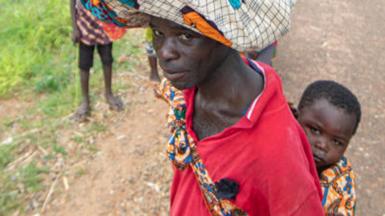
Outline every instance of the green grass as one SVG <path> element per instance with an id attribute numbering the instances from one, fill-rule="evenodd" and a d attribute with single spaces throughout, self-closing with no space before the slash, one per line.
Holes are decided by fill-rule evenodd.
<path id="1" fill-rule="evenodd" d="M 42 187 L 41 181 L 43 180 L 41 174 L 50 172 L 47 168 L 46 168 L 38 166 L 33 162 L 26 166 L 21 169 L 20 168 L 19 175 L 20 181 L 28 192 L 36 192 L 40 190 L 43 186 Z"/>
<path id="2" fill-rule="evenodd" d="M 68 1 L 54 0 L 0 0 L 0 41 L 2 42 L 0 50 L 0 101 L 9 98 L 32 101 L 30 106 L 16 117 L 0 119 L 0 136 L 8 137 L 12 135 L 13 141 L 6 145 L 0 144 L 0 215 L 11 215 L 17 211 L 24 213 L 30 197 L 35 193 L 46 192 L 49 188 L 49 181 L 44 181 L 50 171 L 50 167 L 59 157 L 65 160 L 82 156 L 83 151 L 70 154 L 65 143 L 60 143 L 61 130 L 74 130 L 74 123 L 63 121 L 64 117 L 69 115 L 76 109 L 80 102 L 80 85 L 77 64 L 77 47 L 71 43 L 71 25 Z M 95 143 L 88 140 L 108 130 L 108 126 L 103 122 L 91 122 L 72 135 L 72 141 L 93 155 L 97 150 Z M 95 51 L 94 68 L 90 80 L 90 90 L 92 101 L 103 100 L 104 81 L 99 57 Z M 114 43 L 114 54 L 115 60 L 123 54 L 135 57 L 144 53 L 137 38 L 126 38 Z M 48 153 L 35 158 L 30 162 L 15 166 L 10 170 L 9 165 L 31 149 L 44 149 Z M 117 71 L 130 71 L 137 66 L 138 62 L 125 62 L 120 64 L 114 63 L 114 75 L 117 75 Z M 120 91 L 130 87 L 118 79 L 114 79 L 113 91 Z M 76 172 L 77 176 L 85 175 L 86 170 L 81 169 Z M 37 130 L 37 132 L 21 136 L 21 132 L 27 132 Z M 15 126 L 18 132 L 14 133 Z"/>
<path id="3" fill-rule="evenodd" d="M 31 162 L 25 166 L 20 168 L 14 173 L 7 173 L 0 169 L 0 181 L 1 185 L 0 190 L 0 215 L 6 215 L 11 214 L 14 210 L 19 209 L 20 211 L 24 211 L 23 201 L 25 203 L 26 197 L 22 195 L 25 194 L 32 193 L 40 191 L 43 187 L 43 183 L 42 185 L 43 178 L 42 174 L 48 173 L 48 168 L 38 166 L 35 162 Z"/>
<path id="4" fill-rule="evenodd" d="M 0 27 L 0 41 L 2 41 L 0 52 L 0 98 L 8 97 L 12 96 L 14 92 L 21 89 L 25 92 L 33 91 L 39 93 L 47 93 L 67 90 L 68 86 L 76 82 L 77 77 L 76 56 L 77 50 L 71 41 L 71 33 L 72 29 L 70 20 L 69 5 L 69 1 L 53 0 L 48 1 L 42 0 L 28 0 L 18 1 L 0 0 Z M 143 51 L 138 47 L 124 41 L 120 41 L 114 44 L 115 53 L 137 54 Z M 119 65 L 127 70 L 132 69 L 132 64 L 127 63 Z M 95 71 L 100 71 L 100 64 L 96 64 Z M 102 73 L 97 73 L 100 78 Z M 95 61 L 100 60 L 95 57 Z"/>
<path id="5" fill-rule="evenodd" d="M 8 145 L 0 145 L 0 170 L 4 169 L 13 159 L 13 154 L 15 149 L 15 145 L 11 144 L 6 144 Z"/>
<path id="6" fill-rule="evenodd" d="M 66 86 L 69 82 L 68 73 L 71 73 L 71 61 L 75 58 L 69 45 L 69 37 L 71 28 L 68 10 L 68 3 L 58 0 L 45 1 L 41 0 L 34 0 L 14 1 L 0 0 L 1 8 L 0 24 L 2 27 L 0 30 L 0 41 L 7 42 L 2 44 L 2 49 L 0 49 L 0 96 L 6 96 L 11 93 L 17 87 L 21 88 L 25 87 L 39 91 L 56 91 Z"/>
<path id="7" fill-rule="evenodd" d="M 15 179 L 10 176 L 9 174 L 5 173 L 1 170 L 0 171 L 0 181 L 1 185 L 0 190 L 0 215 L 7 215 L 11 213 L 14 209 L 20 208 L 21 202 L 21 195 L 17 187 L 17 183 Z"/>

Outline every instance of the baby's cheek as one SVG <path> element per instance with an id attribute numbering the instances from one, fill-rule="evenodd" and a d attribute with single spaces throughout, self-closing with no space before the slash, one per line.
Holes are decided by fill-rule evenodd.
<path id="1" fill-rule="evenodd" d="M 309 142 L 312 147 L 313 147 L 314 143 L 314 137 L 309 133 L 311 132 L 307 131 L 306 134 Z"/>

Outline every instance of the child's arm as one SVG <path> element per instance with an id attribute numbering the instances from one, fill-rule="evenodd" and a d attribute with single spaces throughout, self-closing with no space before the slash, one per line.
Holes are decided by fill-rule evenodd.
<path id="1" fill-rule="evenodd" d="M 80 33 L 78 27 L 77 29 L 76 20 L 76 1 L 78 0 L 70 0 L 70 8 L 72 24 L 73 31 L 72 34 L 72 40 L 74 43 L 78 43 L 80 39 Z"/>

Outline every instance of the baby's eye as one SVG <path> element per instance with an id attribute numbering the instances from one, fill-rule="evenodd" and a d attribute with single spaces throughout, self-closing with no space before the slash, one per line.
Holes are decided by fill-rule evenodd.
<path id="1" fill-rule="evenodd" d="M 179 37 L 181 40 L 188 41 L 192 39 L 194 37 L 192 35 L 187 33 L 182 33 L 184 34 L 180 34 Z"/>
<path id="2" fill-rule="evenodd" d="M 342 141 L 337 140 L 333 140 L 333 144 L 337 146 L 344 146 L 344 143 L 340 142 Z"/>
<path id="3" fill-rule="evenodd" d="M 321 132 L 319 132 L 321 131 L 316 128 L 314 127 L 309 127 L 312 134 L 319 135 L 320 135 Z"/>

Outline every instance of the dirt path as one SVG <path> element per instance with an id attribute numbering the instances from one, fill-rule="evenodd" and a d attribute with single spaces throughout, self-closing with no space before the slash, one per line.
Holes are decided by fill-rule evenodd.
<path id="1" fill-rule="evenodd" d="M 124 99 L 127 103 L 127 113 L 119 113 L 109 127 L 110 132 L 96 141 L 98 151 L 93 159 L 89 160 L 84 167 L 85 172 L 81 177 L 72 179 L 69 183 L 70 189 L 64 193 L 57 196 L 44 215 L 167 215 L 168 209 L 168 187 L 171 176 L 169 164 L 165 157 L 164 144 L 167 138 L 165 124 L 166 103 L 154 97 L 152 87 L 140 87 L 149 84 L 143 79 L 133 79 L 129 77 L 128 82 L 136 83 Z"/>
<path id="2" fill-rule="evenodd" d="M 385 17 L 385 0 L 373 0 L 368 2 L 357 0 L 325 1 L 308 0 L 299 2 L 296 7 L 292 31 L 281 42 L 279 46 L 278 57 L 275 62 L 278 70 L 282 76 L 288 98 L 296 102 L 306 85 L 312 81 L 319 79 L 332 79 L 342 83 L 350 88 L 357 94 L 362 106 L 362 122 L 356 135 L 352 140 L 347 154 L 351 160 L 357 175 L 358 198 L 357 215 L 363 215 L 378 216 L 385 215 L 385 162 L 382 157 L 385 152 L 385 137 L 384 133 L 385 123 L 385 75 L 384 71 L 385 65 L 385 27 L 384 23 Z"/>
<path id="3" fill-rule="evenodd" d="M 309 0 L 298 2 L 293 22 L 293 29 L 286 38 L 279 42 L 278 56 L 274 63 L 284 82 L 285 90 L 289 99 L 296 102 L 305 86 L 312 81 L 318 79 L 334 79 L 348 86 L 357 94 L 362 104 L 363 118 L 358 132 L 352 141 L 348 153 L 358 177 L 358 198 L 357 215 L 385 215 L 385 163 L 382 157 L 385 152 L 385 136 L 383 132 L 385 125 L 385 74 L 383 70 L 385 66 L 385 13 L 385 2 L 381 0 L 371 0 L 369 4 L 359 0 L 322 1 Z M 86 171 L 83 175 L 69 182 L 70 188 L 56 197 L 44 215 L 168 215 L 168 188 L 171 175 L 169 164 L 164 155 L 164 145 L 167 138 L 167 131 L 164 126 L 166 105 L 154 98 L 151 90 L 139 87 L 143 80 L 134 80 L 138 85 L 124 97 L 128 104 L 128 111 L 117 118 L 121 119 L 110 125 L 110 133 L 95 141 L 99 150 L 95 157 L 84 165 Z"/>

